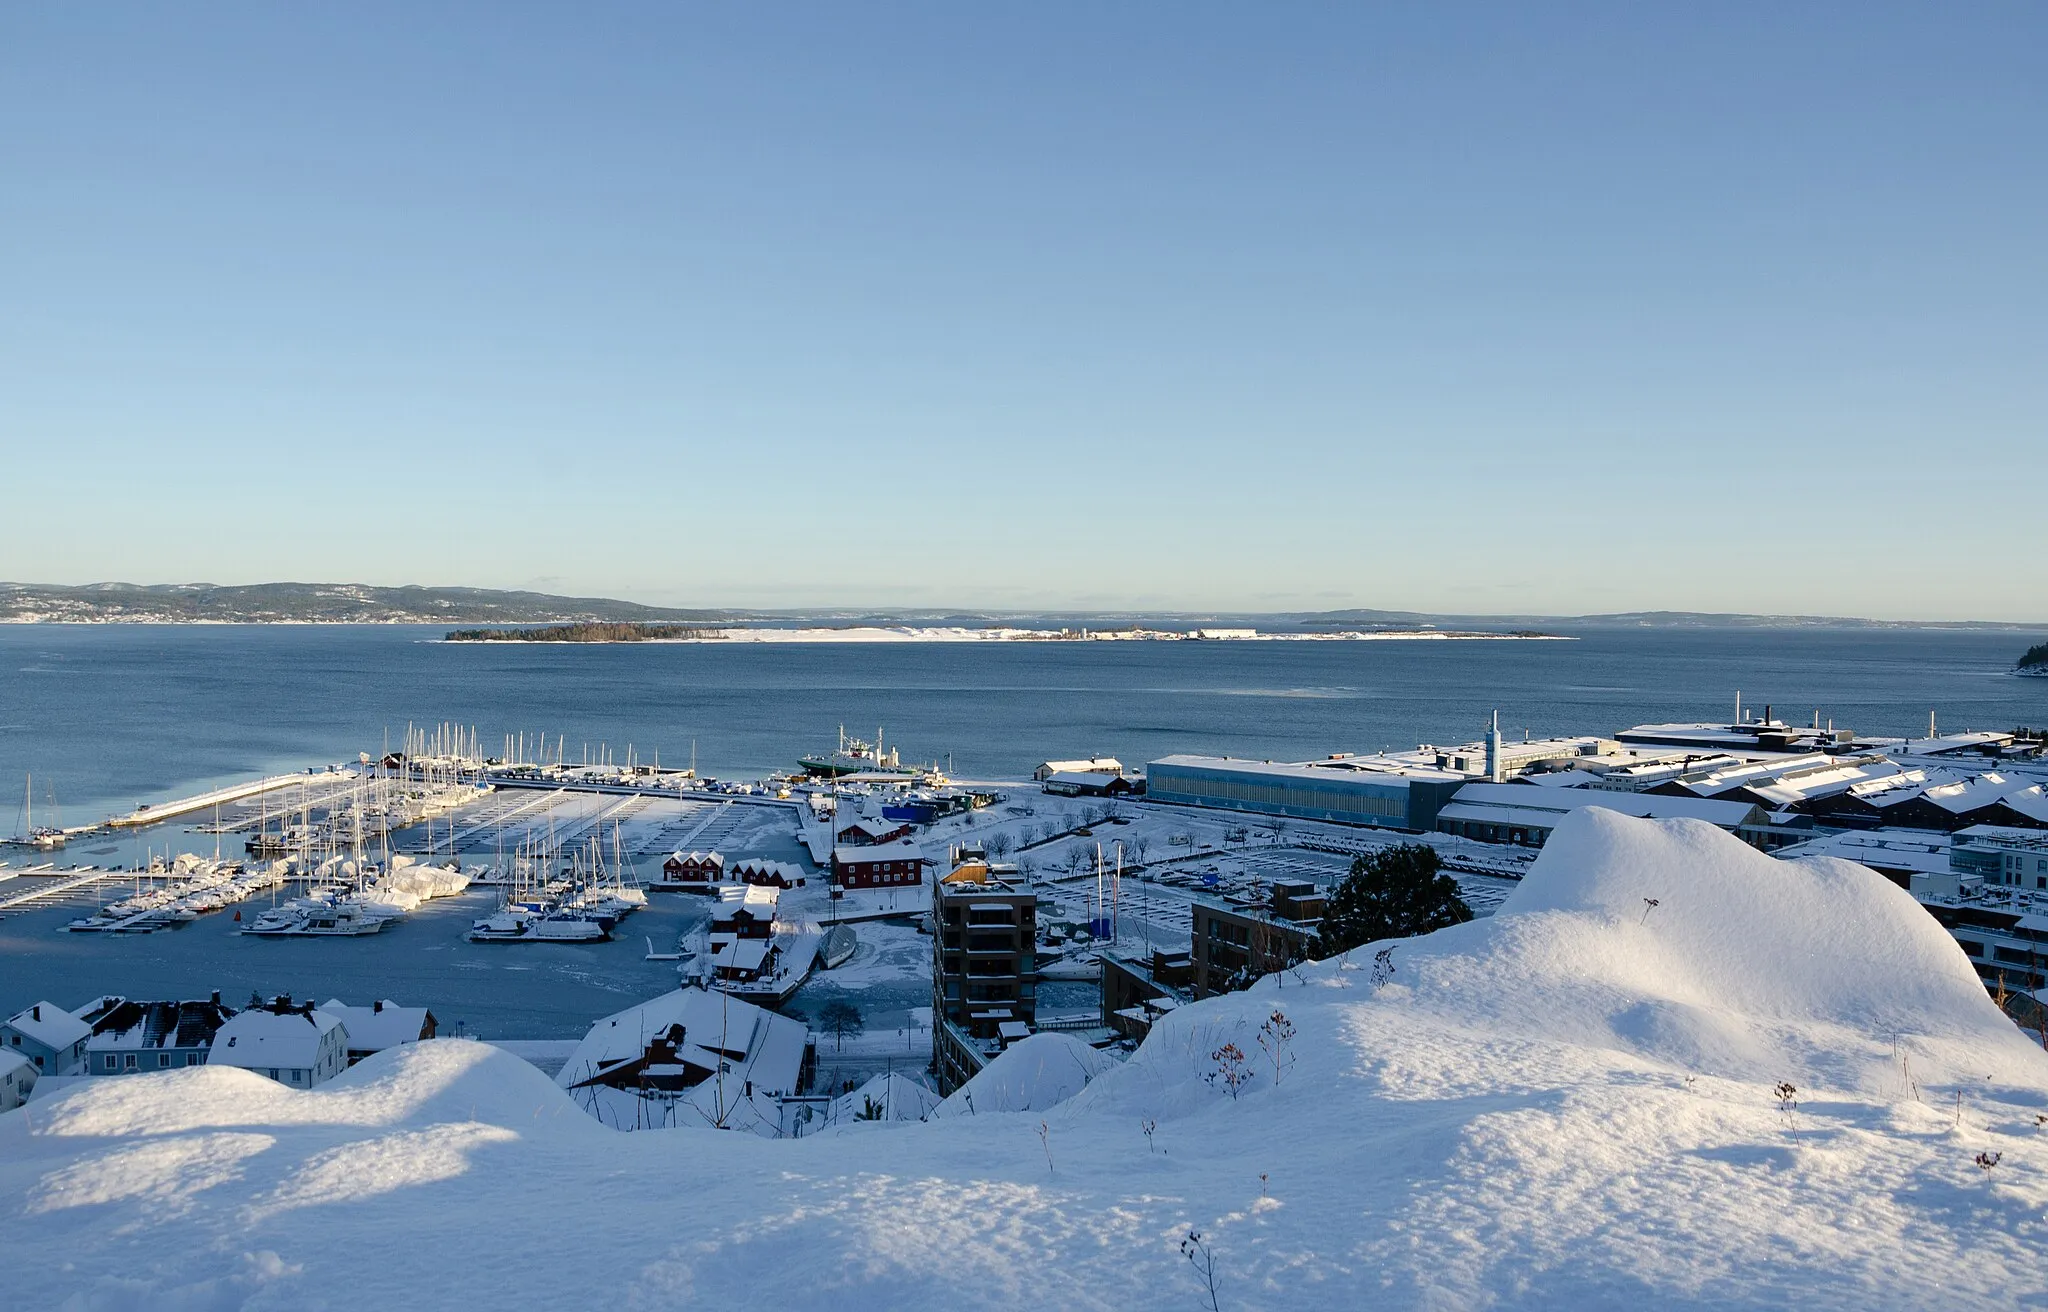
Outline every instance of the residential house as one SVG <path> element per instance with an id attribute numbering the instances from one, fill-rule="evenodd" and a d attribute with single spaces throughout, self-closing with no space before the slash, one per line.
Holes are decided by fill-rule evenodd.
<path id="1" fill-rule="evenodd" d="M 718 992 L 687 986 L 595 1022 L 557 1074 L 557 1084 L 607 1124 L 620 1128 L 684 1124 L 748 1130 L 767 1135 L 780 1134 L 782 1099 L 801 1095 L 810 1078 L 814 1059 L 812 1039 L 804 1023 Z"/>
<path id="2" fill-rule="evenodd" d="M 37 1071 L 32 1061 L 14 1049 L 0 1049 L 0 1112 L 5 1112 L 21 1105 L 27 1100 L 37 1078 Z"/>
<path id="3" fill-rule="evenodd" d="M 100 1076 L 141 1073 L 196 1066 L 206 1063 L 216 1033 L 236 1012 L 223 1004 L 217 991 L 208 999 L 180 1001 L 139 1001 L 120 998 L 102 998 L 79 1015 L 93 1029 L 86 1046 L 85 1075 Z"/>
<path id="4" fill-rule="evenodd" d="M 270 1003 L 253 1006 L 229 1018 L 215 1034 L 208 1064 L 241 1067 L 293 1088 L 314 1088 L 343 1071 L 348 1066 L 348 1036 L 342 1021 L 308 1003 L 295 1004 L 287 997 L 278 997 Z"/>
<path id="5" fill-rule="evenodd" d="M 87 1043 L 92 1035 L 92 1027 L 72 1013 L 43 1000 L 10 1018 L 0 1029 L 0 1046 L 29 1060 L 39 1075 L 65 1075 L 79 1073 L 84 1061 Z"/>
<path id="6" fill-rule="evenodd" d="M 344 1004 L 338 999 L 331 999 L 318 1009 L 340 1021 L 345 1029 L 347 1062 L 350 1067 L 372 1054 L 390 1048 L 435 1038 L 439 1022 L 426 1007 L 404 1007 L 389 1000 L 377 1000 L 367 1007 Z"/>

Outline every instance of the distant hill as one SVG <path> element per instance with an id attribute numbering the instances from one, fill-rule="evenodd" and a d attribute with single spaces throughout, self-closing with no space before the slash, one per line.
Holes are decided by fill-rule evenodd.
<path id="1" fill-rule="evenodd" d="M 0 584 L 0 622 L 339 623 L 500 623 L 511 624 L 651 621 L 724 622 L 744 616 L 744 612 L 658 608 L 613 599 L 564 597 L 532 592 L 453 587 L 379 587 L 356 584 L 281 583 L 233 586 L 205 584 L 153 585 L 110 583 L 75 586 Z"/>
<path id="2" fill-rule="evenodd" d="M 819 627 L 919 625 L 962 628 L 1021 627 L 1113 629 L 1131 627 L 1254 627 L 1269 633 L 1439 629 L 1507 633 L 1575 627 L 1694 628 L 1974 629 L 2007 631 L 2039 628 L 2018 623 L 1885 621 L 1845 617 L 1652 611 L 1566 617 L 1525 614 L 1464 615 L 1355 608 L 1317 612 L 982 610 L 947 608 L 795 608 L 776 610 L 666 608 L 613 599 L 476 588 L 280 582 L 248 585 L 103 583 L 71 586 L 0 582 L 0 622 L 251 623 L 385 623 L 531 625 L 606 623 L 736 626 L 794 623 Z"/>

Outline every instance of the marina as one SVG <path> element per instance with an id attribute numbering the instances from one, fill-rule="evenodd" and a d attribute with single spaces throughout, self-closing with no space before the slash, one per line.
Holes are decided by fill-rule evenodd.
<path id="1" fill-rule="evenodd" d="M 807 727 L 772 731 L 707 771 L 704 741 L 618 721 L 604 738 L 433 721 L 329 741 L 328 764 L 290 764 L 123 802 L 85 776 L 59 782 L 72 814 L 91 804 L 109 821 L 68 830 L 73 862 L 31 853 L 0 867 L 0 934 L 53 993 L 86 995 L 157 979 L 166 994 L 246 989 L 351 994 L 410 990 L 476 1031 L 535 1040 L 572 1038 L 589 1016 L 680 980 L 722 981 L 737 997 L 809 1016 L 832 1000 L 854 1004 L 873 1028 L 929 1034 L 929 889 L 953 850 L 978 846 L 1019 869 L 1044 901 L 1040 978 L 1046 1015 L 1086 1016 L 1096 1004 L 1103 951 L 1139 956 L 1186 947 L 1202 902 L 1246 903 L 1288 880 L 1332 887 L 1358 858 L 1405 840 L 1430 844 L 1475 911 L 1495 908 L 1534 859 L 1536 847 L 1433 830 L 1405 833 L 1300 817 L 1281 821 L 1138 796 L 1096 796 L 1085 772 L 1109 746 L 1145 775 L 1144 736 L 1101 723 L 988 769 L 988 744 L 1029 740 L 997 729 L 973 739 L 945 727 L 876 732 L 872 740 L 815 731 L 842 718 L 816 715 Z M 1279 693 L 1337 686 L 1330 653 L 1352 650 L 1399 668 L 1414 644 L 1176 644 L 1114 645 L 1128 660 L 1266 665 L 1279 652 L 1292 675 L 1235 677 L 1251 693 L 1182 693 L 1183 711 L 1209 741 L 1259 743 L 1273 757 L 1292 733 L 1315 732 L 1323 756 L 1345 719 L 1385 702 Z M 712 942 L 715 901 L 663 874 L 671 857 L 717 853 L 733 877 L 776 881 L 778 922 L 761 952 Z M 1080 643 L 976 646 L 974 661 L 1034 661 L 1048 687 L 1071 679 L 1107 647 Z M 720 659 L 710 645 L 575 653 L 609 666 Z M 1513 647 L 1518 664 L 1583 663 L 1603 648 L 1591 640 Z M 1927 713 L 1901 710 L 1890 721 L 1855 718 L 1859 731 L 1894 729 L 1888 749 L 1906 758 Z M 1661 695 L 1632 720 L 1595 719 L 1601 732 L 1687 724 Z M 764 644 L 746 649 L 746 661 L 807 664 L 820 647 Z M 1440 661 L 1492 670 L 1494 646 L 1434 646 Z M 1042 715 L 1036 699 L 1004 712 L 1006 694 L 992 689 L 967 698 L 977 713 Z M 884 883 L 890 842 L 923 864 L 911 884 Z M 401 663 L 436 646 L 362 634 Z M 459 658 L 522 661 L 531 656 L 493 644 Z M 937 644 L 910 644 L 908 660 L 957 659 Z M 834 667 L 873 661 L 868 649 L 831 652 Z M 405 885 L 430 876 L 449 885 L 435 893 Z M 1257 710 L 1262 728 L 1233 722 L 1240 709 Z M 2038 682 L 1990 684 L 2007 697 Z M 941 765 L 904 765 L 909 748 Z M 1741 665 L 1788 668 L 1743 652 Z M 1393 752 L 1387 769 L 1417 769 Z M 1302 713 L 1330 722 L 1305 731 Z"/>

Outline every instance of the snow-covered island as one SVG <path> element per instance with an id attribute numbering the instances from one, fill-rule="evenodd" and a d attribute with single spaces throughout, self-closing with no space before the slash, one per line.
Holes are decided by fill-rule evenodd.
<path id="1" fill-rule="evenodd" d="M 1433 640 L 1520 641 L 1573 641 L 1566 636 L 1527 630 L 1473 631 L 1420 628 L 1302 632 L 1270 632 L 1241 627 L 1176 630 L 1133 626 L 1097 629 L 896 625 L 707 627 L 698 626 L 589 623 L 520 629 L 469 629 L 449 632 L 443 640 L 450 643 L 488 642 L 575 643 L 929 643 L 1158 641 L 1303 642 Z"/>
<path id="2" fill-rule="evenodd" d="M 1588 808 L 1567 818 L 1497 914 L 1416 939 L 1377 943 L 1169 1013 L 1121 1064 L 1050 1032 L 1016 1045 L 924 1120 L 857 1122 L 793 1142 L 698 1128 L 619 1132 L 598 1123 L 535 1067 L 484 1043 L 438 1039 L 384 1052 L 306 1093 L 219 1064 L 77 1085 L 0 1116 L 0 1282 L 12 1307 L 215 1307 L 1316 1308 L 2034 1307 L 2048 1294 L 2048 1056 L 1997 1009 L 1953 938 L 1902 890 L 1864 867 L 1832 859 L 1779 862 L 1700 822 L 1643 822 Z"/>
<path id="3" fill-rule="evenodd" d="M 2041 677 L 2048 677 L 2048 641 L 2029 647 L 2016 664 L 2014 672 L 2024 676 Z"/>

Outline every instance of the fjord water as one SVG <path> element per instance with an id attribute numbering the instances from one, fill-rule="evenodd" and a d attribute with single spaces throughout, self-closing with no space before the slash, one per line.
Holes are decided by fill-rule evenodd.
<path id="1" fill-rule="evenodd" d="M 841 723 L 867 737 L 879 725 L 908 758 L 946 760 L 964 777 L 1021 777 L 1042 759 L 1109 752 L 1133 763 L 1178 750 L 1280 759 L 1474 738 L 1495 706 L 1510 733 L 1609 732 L 1639 722 L 1726 717 L 1736 691 L 1795 720 L 1820 714 L 1865 733 L 1920 732 L 1933 708 L 1946 728 L 2048 723 L 2048 683 L 2006 673 L 2032 636 L 1968 631 L 1576 630 L 1576 641 L 626 645 L 448 645 L 433 629 L 382 627 L 0 626 L 0 828 L 13 828 L 23 773 L 34 771 L 39 809 L 53 796 L 67 825 L 225 782 L 373 753 L 412 722 L 473 725 L 490 751 L 511 731 L 564 736 L 572 758 L 589 742 L 686 763 L 694 742 L 705 773 L 743 777 L 791 767 L 800 755 L 831 744 Z M 103 992 L 156 997 L 291 991 L 302 997 L 391 998 L 430 1005 L 445 1024 L 496 1037 L 575 1037 L 594 1019 L 674 985 L 674 967 L 642 960 L 643 938 L 665 946 L 704 913 L 694 899 L 663 898 L 625 924 L 616 943 L 514 947 L 467 944 L 461 931 L 492 899 L 488 891 L 423 907 L 405 923 L 375 938 L 297 941 L 244 937 L 224 913 L 167 934 L 112 936 L 61 933 L 78 906 L 51 906 L 0 920 L 0 1007 L 46 999 L 73 1006 Z M 69 860 L 126 861 L 137 843 L 210 851 L 214 841 L 175 824 L 120 844 L 98 839 L 72 845 Z M 871 1028 L 900 1026 L 925 994 L 914 982 L 859 993 Z"/>
<path id="2" fill-rule="evenodd" d="M 564 737 L 571 758 L 602 742 L 673 766 L 696 756 L 703 773 L 738 777 L 791 768 L 798 756 L 831 745 L 841 724 L 866 738 L 879 727 L 907 759 L 948 761 L 960 777 L 1018 777 L 1042 759 L 1108 753 L 1134 763 L 1169 752 L 1212 752 L 1274 760 L 1477 738 L 1495 707 L 1509 735 L 1608 732 L 1640 722 L 1728 717 L 1739 689 L 1747 704 L 1803 723 L 1814 713 L 1872 735 L 1923 732 L 1930 709 L 1944 728 L 2005 728 L 2048 721 L 2048 683 L 2007 673 L 2036 635 L 1972 630 L 1696 629 L 1578 628 L 1570 641 L 1496 641 L 530 645 L 440 643 L 441 630 L 407 626 L 48 626 L 0 626 L 0 826 L 14 818 L 4 799 L 33 770 L 38 801 L 53 796 L 68 824 L 207 785 L 374 752 L 411 722 L 472 725 L 490 752 L 511 732 Z"/>

